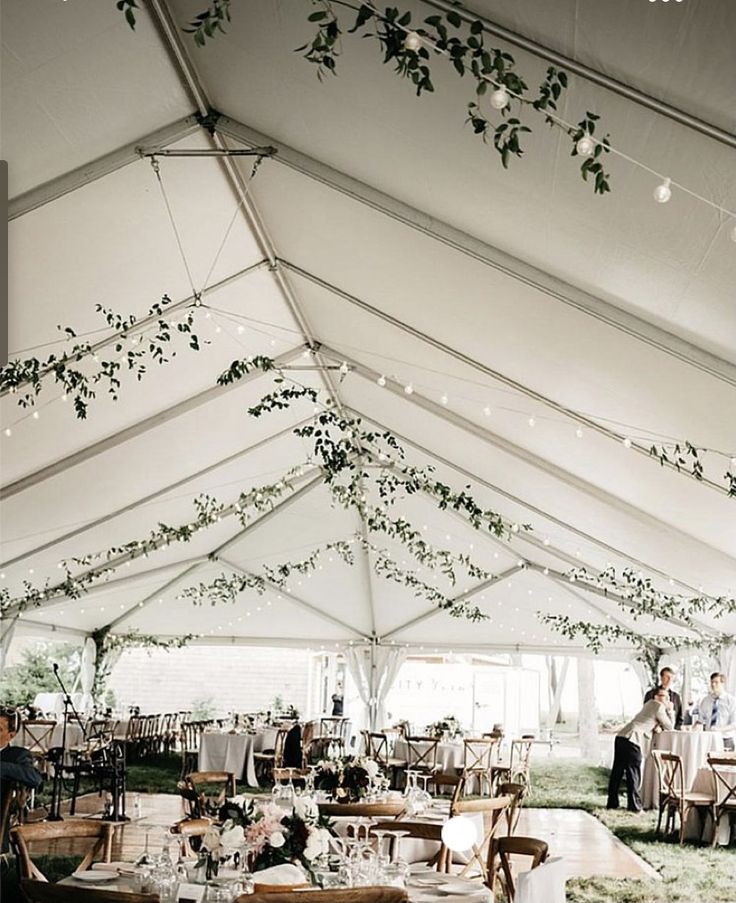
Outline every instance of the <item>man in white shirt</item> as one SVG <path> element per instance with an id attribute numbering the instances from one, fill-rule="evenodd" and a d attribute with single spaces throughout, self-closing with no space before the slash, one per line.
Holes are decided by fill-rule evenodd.
<path id="1" fill-rule="evenodd" d="M 697 716 L 698 721 L 703 724 L 704 730 L 723 732 L 724 737 L 724 746 L 728 749 L 733 749 L 736 735 L 736 697 L 726 692 L 725 687 L 725 675 L 715 671 L 710 677 L 711 692 L 702 699 L 698 705 Z"/>
<path id="2" fill-rule="evenodd" d="M 607 808 L 614 809 L 619 807 L 619 789 L 622 777 L 626 774 L 627 800 L 628 811 L 639 812 L 643 808 L 640 793 L 642 761 L 647 742 L 653 732 L 660 730 L 674 730 L 674 708 L 666 690 L 661 687 L 655 691 L 654 698 L 646 702 L 634 718 L 620 730 L 615 739 L 614 758 L 609 782 Z"/>

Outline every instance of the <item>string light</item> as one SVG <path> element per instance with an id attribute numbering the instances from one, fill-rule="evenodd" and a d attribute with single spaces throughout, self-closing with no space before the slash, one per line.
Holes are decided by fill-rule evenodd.
<path id="1" fill-rule="evenodd" d="M 348 374 L 349 370 L 349 367 L 346 361 L 343 361 L 339 369 L 339 371 L 343 376 Z"/>
<path id="2" fill-rule="evenodd" d="M 34 411 L 32 415 L 33 419 L 38 420 L 40 417 L 40 415 L 38 411 Z"/>
<path id="3" fill-rule="evenodd" d="M 630 449 L 632 446 L 632 441 L 629 437 L 625 437 L 623 440 L 623 444 L 625 448 Z"/>
<path id="4" fill-rule="evenodd" d="M 4 434 L 7 438 L 8 437 L 12 436 L 12 429 L 8 427 L 4 430 Z"/>
<path id="5" fill-rule="evenodd" d="M 536 422 L 534 417 L 530 417 L 528 420 L 528 425 L 533 428 L 535 426 Z"/>
<path id="6" fill-rule="evenodd" d="M 483 408 L 483 412 L 484 416 L 489 417 L 491 414 L 491 409 L 488 405 Z"/>
<path id="7" fill-rule="evenodd" d="M 65 393 L 61 395 L 61 401 L 65 403 L 67 402 L 68 397 L 69 396 Z"/>
<path id="8" fill-rule="evenodd" d="M 447 405 L 449 401 L 447 394 L 442 393 L 444 394 L 440 397 L 440 400 L 443 405 Z"/>
<path id="9" fill-rule="evenodd" d="M 585 134 L 577 141 L 576 146 L 577 153 L 581 156 L 586 157 L 592 156 L 595 148 L 595 141 L 590 135 Z"/>
<path id="10" fill-rule="evenodd" d="M 509 104 L 510 96 L 507 90 L 503 87 L 497 87 L 490 95 L 490 103 L 493 108 L 497 110 L 502 110 Z"/>
<path id="11" fill-rule="evenodd" d="M 582 439 L 584 434 L 583 431 L 582 427 L 578 427 L 575 432 L 575 434 L 578 439 Z"/>
<path id="12" fill-rule="evenodd" d="M 421 48 L 423 44 L 422 37 L 415 30 L 407 34 L 404 40 L 404 49 L 414 52 L 418 52 Z"/>
<path id="13" fill-rule="evenodd" d="M 412 395 L 414 391 L 413 386 L 410 382 L 409 384 L 408 383 L 404 388 L 404 393 L 408 395 Z"/>
<path id="14" fill-rule="evenodd" d="M 386 379 L 384 375 L 381 375 L 377 380 L 377 385 L 382 388 L 386 386 Z"/>
<path id="15" fill-rule="evenodd" d="M 245 331 L 245 327 L 241 324 L 242 325 L 238 325 L 237 330 L 238 334 L 242 335 Z"/>
<path id="16" fill-rule="evenodd" d="M 666 178 L 663 182 L 654 189 L 653 196 L 656 201 L 661 204 L 667 203 L 671 198 L 671 182 L 670 178 Z"/>

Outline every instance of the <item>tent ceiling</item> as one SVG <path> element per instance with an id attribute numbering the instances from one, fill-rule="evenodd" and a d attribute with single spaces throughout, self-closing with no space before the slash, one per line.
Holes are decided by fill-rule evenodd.
<path id="1" fill-rule="evenodd" d="M 332 359 L 354 362 L 338 393 L 348 408 L 404 437 L 410 463 L 434 465 L 439 479 L 460 487 L 471 481 L 477 501 L 535 529 L 506 543 L 487 538 L 419 496 L 397 506 L 434 544 L 470 554 L 498 580 L 482 587 L 461 574 L 455 587 L 436 577 L 444 593 L 467 596 L 490 616 L 480 624 L 454 619 L 372 570 L 373 556 L 358 552 L 355 568 L 326 559 L 311 577 L 297 576 L 286 591 L 244 592 L 233 605 L 198 605 L 177 598 L 185 586 L 213 578 L 231 565 L 248 571 L 303 557 L 326 541 L 351 538 L 359 526 L 355 516 L 333 507 L 324 487 L 305 492 L 233 542 L 217 563 L 206 557 L 242 531 L 230 517 L 193 539 L 134 562 L 78 600 L 60 600 L 24 615 L 26 620 L 85 632 L 107 624 L 164 635 L 196 634 L 211 642 L 345 643 L 373 635 L 427 649 L 581 649 L 539 623 L 537 610 L 676 633 L 622 611 L 610 600 L 552 579 L 572 566 L 641 568 L 666 589 L 669 576 L 682 591 L 736 591 L 735 503 L 586 427 L 581 441 L 562 405 L 624 435 L 682 438 L 736 453 L 736 314 L 732 301 L 736 256 L 726 227 L 708 207 L 677 194 L 665 208 L 652 203 L 653 178 L 612 159 L 614 194 L 601 199 L 579 180 L 555 134 L 536 128 L 525 157 L 503 173 L 491 151 L 461 129 L 468 87 L 436 67 L 437 94 L 420 100 L 377 63 L 370 43 L 347 39 L 339 76 L 320 84 L 294 49 L 308 36 L 307 6 L 295 0 L 259 0 L 235 11 L 229 34 L 203 50 L 185 44 L 214 106 L 228 116 L 423 213 L 419 229 L 277 158 L 264 163 L 250 189 L 303 319 L 298 321 L 217 160 L 162 159 L 161 174 L 195 289 L 210 288 L 195 319 L 205 347 L 124 386 L 120 401 L 96 398 L 86 422 L 74 422 L 61 400 L 44 394 L 37 423 L 5 397 L 0 412 L 14 434 L 3 440 L 3 558 L 6 585 L 19 592 L 24 578 L 54 580 L 59 559 L 98 551 L 191 518 L 193 497 L 207 491 L 225 502 L 305 461 L 309 449 L 289 429 L 312 414 L 311 403 L 255 420 L 245 412 L 272 384 L 259 376 L 228 390 L 213 390 L 217 376 L 233 358 L 264 352 L 291 362 L 297 379 L 322 388 L 321 377 L 301 355 L 307 327 Z M 194 103 L 145 11 L 133 36 L 113 5 L 85 0 L 44 9 L 35 1 L 3 8 L 5 114 L 3 134 L 15 197 L 194 112 Z M 98 331 L 96 303 L 141 317 L 164 293 L 181 302 L 193 293 L 155 175 L 146 161 L 137 160 L 12 220 L 10 350 L 18 351 L 56 341 L 58 324 Z M 733 10 L 677 5 L 575 3 L 477 2 L 477 12 L 727 129 L 736 121 L 732 96 L 719 93 L 734 62 L 725 34 L 736 25 Z M 621 149 L 727 206 L 736 207 L 732 149 L 577 77 L 561 114 L 572 119 L 596 108 Z M 437 221 L 517 258 L 518 267 L 499 267 L 431 235 Z M 180 24 L 202 5 L 196 0 L 172 0 L 171 11 Z M 542 61 L 516 53 L 531 82 L 543 71 Z M 682 80 L 678 61 L 688 52 L 705 62 Z M 401 561 L 407 553 L 379 535 L 370 538 Z M 201 131 L 177 142 L 180 147 L 210 146 Z M 706 459 L 707 476 L 720 481 L 723 459 Z M 543 283 L 524 277 L 529 263 L 542 270 Z M 591 296 L 584 306 L 572 302 L 580 289 Z M 385 390 L 374 382 L 382 372 L 392 379 Z"/>

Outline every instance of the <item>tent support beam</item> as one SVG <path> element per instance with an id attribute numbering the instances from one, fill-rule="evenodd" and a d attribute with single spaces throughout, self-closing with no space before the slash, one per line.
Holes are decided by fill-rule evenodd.
<path id="1" fill-rule="evenodd" d="M 394 430 L 372 417 L 353 411 L 353 413 L 382 430 L 389 430 L 396 438 L 449 469 L 510 501 L 523 507 L 532 513 L 575 535 L 582 540 L 590 543 L 613 555 L 620 557 L 649 572 L 664 579 L 670 579 L 670 575 L 620 549 L 619 549 L 536 506 L 530 502 L 515 495 L 488 481 L 458 464 L 428 449 L 416 441 Z M 547 547 L 542 540 L 541 548 L 546 551 L 553 549 L 555 555 L 565 555 L 551 546 Z M 682 581 L 677 581 L 679 585 L 695 593 L 696 588 Z M 530 540 L 531 536 L 523 535 L 524 540 Z M 575 558 L 575 565 L 579 567 L 580 561 Z"/>
<path id="2" fill-rule="evenodd" d="M 493 575 L 486 580 L 453 598 L 451 602 L 455 604 L 461 603 L 501 581 L 510 577 L 519 572 L 519 568 L 515 567 L 507 569 L 498 575 Z M 396 627 L 386 633 L 380 637 L 381 642 L 388 639 L 405 630 L 439 614 L 445 612 L 444 608 L 435 607 Z"/>
<path id="3" fill-rule="evenodd" d="M 690 114 L 642 91 L 524 36 L 502 26 L 485 17 L 447 0 L 424 0 L 428 5 L 443 12 L 453 11 L 466 22 L 480 21 L 485 31 L 516 47 L 612 92 L 677 123 L 732 148 L 736 148 L 736 135 L 713 124 Z"/>
<path id="4" fill-rule="evenodd" d="M 286 592 L 276 585 L 266 580 L 266 585 L 273 591 L 281 595 L 283 599 L 307 611 L 321 619 L 348 631 L 352 635 L 359 639 L 364 639 L 363 635 L 356 628 L 324 611 L 290 592 Z M 252 577 L 252 573 L 230 561 L 221 558 L 222 563 L 226 565 L 234 571 L 246 577 Z"/>
<path id="5" fill-rule="evenodd" d="M 248 454 L 281 438 L 309 421 L 309 419 L 304 419 L 226 457 L 194 473 L 188 475 L 118 509 L 86 523 L 65 534 L 0 564 L 0 569 L 6 569 L 51 548 L 121 516 L 170 492 L 188 483 L 231 463 Z"/>
<path id="6" fill-rule="evenodd" d="M 189 115 L 79 167 L 54 178 L 9 200 L 8 209 L 8 216 L 11 221 L 92 182 L 118 170 L 129 164 L 140 160 L 138 149 L 141 144 L 149 144 L 163 147 L 174 143 L 200 130 L 199 123 L 194 115 Z"/>
<path id="7" fill-rule="evenodd" d="M 704 545 L 700 540 L 626 501 L 521 447 L 499 435 L 478 425 L 472 421 L 415 392 L 408 396 L 401 385 L 387 378 L 384 391 L 389 391 L 409 404 L 423 409 L 448 423 L 523 462 L 588 496 L 604 503 L 676 539 Z M 374 383 L 382 374 L 348 356 L 325 348 L 329 355 L 346 361 L 356 373 L 368 382 Z M 734 566 L 736 561 L 726 554 L 705 545 L 710 553 L 717 551 Z"/>
<path id="8" fill-rule="evenodd" d="M 304 341 L 312 348 L 316 348 L 314 334 L 286 274 L 280 264 L 275 245 L 237 164 L 231 157 L 225 155 L 219 159 L 237 200 L 239 208 L 263 255 L 268 261 L 273 277 L 287 307 L 295 321 Z M 167 0 L 149 0 L 146 7 L 170 57 L 172 63 L 182 83 L 202 116 L 209 116 L 213 109 L 210 97 L 192 62 L 170 9 Z M 209 136 L 215 150 L 228 151 L 229 146 L 221 134 L 215 132 Z M 329 374 L 321 371 L 321 379 L 328 392 L 334 395 L 334 385 Z M 316 354 L 317 363 L 322 363 L 320 356 Z"/>
<path id="9" fill-rule="evenodd" d="M 491 378 L 538 403 L 602 436 L 620 446 L 623 437 L 614 431 L 519 382 L 495 370 L 438 340 L 414 327 L 352 295 L 301 268 L 285 263 L 287 267 L 307 280 L 388 324 L 486 376 Z M 651 461 L 651 454 L 647 445 L 632 441 L 630 451 L 638 453 Z M 726 494 L 722 485 L 706 478 L 697 481 L 720 494 Z M 328 357 L 339 357 L 340 353 L 325 347 L 325 352 Z M 664 465 L 673 470 L 678 470 L 674 465 Z M 696 479 L 693 475 L 687 474 L 692 479 Z"/>
<path id="10" fill-rule="evenodd" d="M 260 370 L 254 370 L 239 380 L 225 386 L 215 385 L 183 400 L 174 405 L 149 416 L 125 428 L 83 448 L 51 464 L 41 468 L 0 488 L 0 500 L 4 500 L 26 490 L 106 451 L 138 437 L 149 431 L 183 415 L 199 408 L 208 402 L 240 388 L 245 384 L 264 375 Z M 303 349 L 299 346 L 279 356 L 275 361 L 277 368 L 280 363 L 287 363 L 297 356 Z"/>
<path id="11" fill-rule="evenodd" d="M 207 555 L 205 560 L 194 563 L 165 584 L 154 593 L 148 595 L 143 600 L 111 622 L 106 625 L 108 630 L 112 630 L 160 596 L 167 590 L 209 563 L 217 560 L 221 553 L 239 542 L 246 533 L 250 533 L 256 528 L 265 524 L 281 511 L 292 504 L 323 481 L 320 474 L 303 485 L 299 489 L 238 531 L 234 536 L 214 549 Z"/>
<path id="12" fill-rule="evenodd" d="M 274 160 L 277 165 L 284 165 L 461 253 L 541 292 L 551 298 L 590 316 L 625 334 L 727 383 L 736 386 L 736 365 L 705 350 L 663 329 L 621 309 L 503 251 L 445 223 L 323 163 L 260 133 L 242 123 L 222 115 L 216 124 L 219 132 L 247 146 L 278 144 L 278 153 Z"/>

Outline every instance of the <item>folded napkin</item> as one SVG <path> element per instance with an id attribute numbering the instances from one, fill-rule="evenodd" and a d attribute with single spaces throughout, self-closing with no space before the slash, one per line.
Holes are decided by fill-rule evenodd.
<path id="1" fill-rule="evenodd" d="M 253 873 L 254 881 L 259 884 L 280 885 L 292 885 L 305 883 L 307 879 L 302 869 L 293 864 L 285 863 Z"/>

